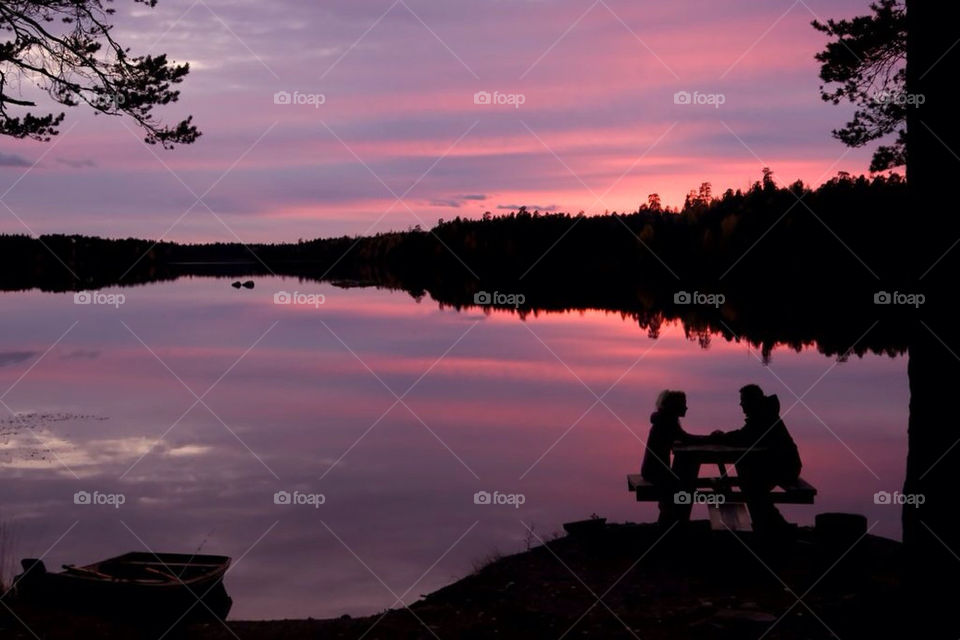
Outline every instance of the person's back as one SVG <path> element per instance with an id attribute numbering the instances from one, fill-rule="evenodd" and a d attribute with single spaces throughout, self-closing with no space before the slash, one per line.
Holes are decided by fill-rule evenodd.
<path id="1" fill-rule="evenodd" d="M 799 476 L 802 464 L 797 446 L 780 416 L 780 402 L 775 393 L 765 398 L 768 405 L 767 414 L 764 419 L 768 430 L 761 442 L 768 450 L 768 460 L 777 480 L 791 481 L 796 480 Z"/>
<path id="2" fill-rule="evenodd" d="M 673 476 L 670 466 L 672 448 L 675 441 L 682 438 L 683 432 L 677 415 L 658 410 L 653 413 L 650 418 L 651 424 L 641 467 L 641 474 L 646 480 L 655 484 L 663 483 Z"/>
<path id="3" fill-rule="evenodd" d="M 751 457 L 763 461 L 763 466 L 770 470 L 763 475 L 773 476 L 774 480 L 791 481 L 799 477 L 801 462 L 798 449 L 780 416 L 780 404 L 777 395 L 764 396 L 758 403 L 760 406 L 746 415 L 743 427 L 737 430 L 715 435 L 715 441 L 727 445 L 751 448 L 756 455 Z"/>

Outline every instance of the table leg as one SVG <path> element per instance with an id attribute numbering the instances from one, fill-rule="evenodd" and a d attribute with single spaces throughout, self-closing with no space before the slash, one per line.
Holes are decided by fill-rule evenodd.
<path id="1" fill-rule="evenodd" d="M 692 508 L 692 495 L 696 490 L 697 479 L 699 475 L 700 462 L 681 455 L 675 455 L 672 468 L 676 475 L 677 491 L 685 491 L 690 496 L 691 500 L 685 503 L 679 503 L 675 504 L 675 518 L 679 521 L 689 521 Z"/>

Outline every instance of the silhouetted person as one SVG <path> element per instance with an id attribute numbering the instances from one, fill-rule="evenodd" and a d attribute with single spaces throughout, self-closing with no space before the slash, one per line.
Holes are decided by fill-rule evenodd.
<path id="1" fill-rule="evenodd" d="M 664 389 L 659 395 L 656 401 L 656 410 L 651 416 L 651 427 L 648 437 L 641 469 L 642 477 L 661 489 L 662 496 L 659 502 L 660 515 L 658 522 L 662 524 L 668 524 L 678 520 L 688 520 L 692 504 L 675 504 L 674 493 L 682 490 L 692 492 L 695 488 L 697 467 L 685 468 L 685 464 L 671 466 L 671 455 L 675 444 L 687 444 L 703 440 L 704 436 L 696 436 L 683 431 L 678 419 L 686 415 L 687 409 L 685 392 Z"/>
<path id="2" fill-rule="evenodd" d="M 777 485 L 794 482 L 800 477 L 801 461 L 797 447 L 780 417 L 780 404 L 776 395 L 766 396 L 758 385 L 750 384 L 740 389 L 740 404 L 745 416 L 745 422 L 742 428 L 729 432 L 716 431 L 709 437 L 711 442 L 733 446 L 751 448 L 736 464 L 742 490 L 747 501 L 754 530 L 764 532 L 790 529 L 789 525 L 772 502 L 769 492 Z"/>

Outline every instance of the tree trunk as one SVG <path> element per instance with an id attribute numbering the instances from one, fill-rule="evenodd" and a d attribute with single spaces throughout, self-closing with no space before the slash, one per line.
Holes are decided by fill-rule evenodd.
<path id="1" fill-rule="evenodd" d="M 960 170 L 960 124 L 957 120 L 958 105 L 955 97 L 960 58 L 960 3 L 951 1 L 907 0 L 908 23 L 907 92 L 924 97 L 922 105 L 908 109 L 907 174 L 914 209 L 905 216 L 907 225 L 917 225 L 927 231 L 918 235 L 930 248 L 928 263 L 908 266 L 920 289 L 926 292 L 927 302 L 912 330 L 909 352 L 910 409 L 905 494 L 922 494 L 926 501 L 919 507 L 905 505 L 902 513 L 903 535 L 908 554 L 908 592 L 914 596 L 913 620 L 928 627 L 926 637 L 957 637 L 960 625 L 954 610 L 960 589 L 955 576 L 960 572 L 960 486 L 953 483 L 960 479 L 960 422 L 956 405 L 960 394 L 960 332 L 956 331 L 957 266 L 960 261 L 960 243 L 946 254 L 932 270 L 924 274 L 960 236 L 955 203 L 943 195 L 950 191 Z"/>

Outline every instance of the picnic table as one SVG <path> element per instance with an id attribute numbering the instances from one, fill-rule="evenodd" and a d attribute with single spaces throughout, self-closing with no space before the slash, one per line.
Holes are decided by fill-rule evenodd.
<path id="1" fill-rule="evenodd" d="M 671 466 L 679 481 L 674 490 L 687 492 L 691 505 L 705 504 L 710 507 L 711 522 L 716 524 L 720 519 L 737 524 L 736 528 L 742 528 L 746 499 L 740 486 L 739 477 L 728 475 L 728 465 L 734 465 L 746 455 L 763 454 L 765 448 L 693 443 L 675 446 L 673 462 Z M 813 504 L 818 490 L 801 478 L 796 481 L 779 485 L 770 492 L 770 500 L 775 503 L 796 504 Z M 627 474 L 628 488 L 640 502 L 658 502 L 664 498 L 663 489 L 644 479 L 641 474 Z M 710 477 L 700 477 L 700 469 L 705 465 L 716 465 L 719 475 Z"/>

